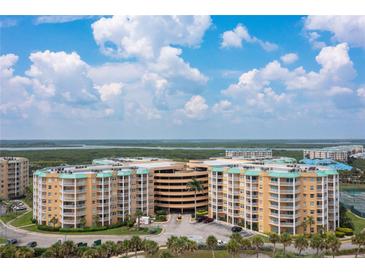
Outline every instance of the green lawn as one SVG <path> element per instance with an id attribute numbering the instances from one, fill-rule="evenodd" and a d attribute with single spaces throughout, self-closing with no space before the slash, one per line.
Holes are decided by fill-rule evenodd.
<path id="1" fill-rule="evenodd" d="M 20 217 L 10 222 L 10 224 L 16 227 L 25 226 L 23 225 L 28 225 L 32 224 L 32 211 L 29 211 Z"/>
<path id="2" fill-rule="evenodd" d="M 23 229 L 34 232 L 44 233 L 48 234 L 77 235 L 132 235 L 130 236 L 137 235 L 146 235 L 148 234 L 147 230 L 142 230 L 138 231 L 132 228 L 124 227 L 114 228 L 100 231 L 88 232 L 54 232 L 39 230 L 35 224 L 34 225 L 21 228 Z M 157 232 L 160 233 L 161 229 Z"/>
<path id="3" fill-rule="evenodd" d="M 0 216 L 0 219 L 4 222 L 6 223 L 12 220 L 21 214 L 23 213 L 10 212 L 12 213 L 9 213 L 5 215 Z"/>
<path id="4" fill-rule="evenodd" d="M 356 215 L 350 211 L 347 211 L 347 216 L 350 217 L 354 225 L 354 232 L 356 233 L 362 231 L 365 227 L 365 218 L 362 218 Z"/>
<path id="5" fill-rule="evenodd" d="M 8 242 L 7 241 L 5 238 L 1 237 L 0 238 L 0 244 L 4 244 Z"/>
<path id="6" fill-rule="evenodd" d="M 365 184 L 353 184 L 344 183 L 340 184 L 340 190 L 365 190 Z"/>

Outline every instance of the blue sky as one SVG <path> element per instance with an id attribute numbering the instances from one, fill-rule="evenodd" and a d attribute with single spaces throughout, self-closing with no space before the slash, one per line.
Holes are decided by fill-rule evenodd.
<path id="1" fill-rule="evenodd" d="M 1 16 L 0 79 L 1 83 L 0 112 L 0 139 L 52 138 L 63 139 L 107 138 L 112 139 L 195 138 L 365 138 L 365 16 L 235 16 L 123 17 L 101 16 L 80 17 L 70 16 Z"/>

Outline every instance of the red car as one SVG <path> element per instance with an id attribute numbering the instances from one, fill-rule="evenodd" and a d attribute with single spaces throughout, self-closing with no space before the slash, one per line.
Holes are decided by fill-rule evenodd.
<path id="1" fill-rule="evenodd" d="M 214 221 L 214 219 L 212 218 L 208 218 L 210 217 L 206 218 L 203 222 L 204 223 L 209 223 Z"/>

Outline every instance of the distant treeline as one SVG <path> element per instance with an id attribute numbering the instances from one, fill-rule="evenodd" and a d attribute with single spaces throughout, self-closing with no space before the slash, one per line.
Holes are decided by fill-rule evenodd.
<path id="1" fill-rule="evenodd" d="M 348 140 L 325 139 L 318 140 L 294 139 L 254 140 L 232 140 L 234 139 L 226 140 L 220 139 L 215 140 L 210 140 L 0 140 L 0 147 L 67 147 L 86 145 L 113 146 L 148 146 L 155 147 L 160 146 L 183 147 L 200 147 L 204 148 L 215 147 L 230 148 L 245 147 L 259 147 L 282 148 L 313 148 L 338 145 L 353 144 L 361 144 L 365 145 L 365 140 Z"/>
<path id="2" fill-rule="evenodd" d="M 10 156 L 25 157 L 29 159 L 31 170 L 36 170 L 45 167 L 52 166 L 56 166 L 64 164 L 72 165 L 77 164 L 90 164 L 93 159 L 108 157 L 149 157 L 166 158 L 179 161 L 185 161 L 195 159 L 206 159 L 212 157 L 225 156 L 225 150 L 191 150 L 175 149 L 171 150 L 143 149 L 127 148 L 129 149 L 99 149 L 51 150 L 27 151 L 0 151 L 0 156 Z M 273 153 L 274 157 L 279 157 L 283 156 L 288 157 L 292 157 L 298 160 L 302 159 L 302 151 L 294 151 L 274 150 Z"/>

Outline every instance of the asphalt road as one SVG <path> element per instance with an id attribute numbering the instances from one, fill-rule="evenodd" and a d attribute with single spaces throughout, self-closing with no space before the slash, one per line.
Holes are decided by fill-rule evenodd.
<path id="1" fill-rule="evenodd" d="M 214 222 L 208 224 L 200 223 L 190 223 L 190 215 L 183 215 L 181 221 L 177 221 L 177 215 L 172 214 L 167 223 L 157 224 L 164 230 L 158 235 L 144 235 L 140 237 L 143 239 L 150 239 L 156 241 L 161 245 L 165 244 L 168 238 L 173 235 L 178 236 L 186 236 L 198 242 L 204 242 L 209 235 L 214 235 L 219 240 L 228 241 L 231 234 L 231 226 Z M 25 245 L 32 241 L 36 241 L 39 247 L 47 247 L 58 241 L 71 240 L 75 242 L 85 242 L 91 245 L 95 239 L 101 239 L 103 242 L 109 240 L 116 241 L 128 239 L 132 236 L 106 235 L 75 235 L 69 234 L 65 235 L 55 234 L 50 234 L 31 232 L 15 228 L 11 226 L 7 225 L 0 221 L 0 236 L 9 239 L 17 239 L 19 245 Z M 342 243 L 341 250 L 354 248 L 350 241 L 346 243 Z M 307 249 L 302 254 L 315 253 L 315 250 Z M 296 251 L 293 245 L 287 248 L 288 251 Z M 241 234 L 244 236 L 252 232 L 245 231 Z M 277 244 L 277 248 L 282 248 L 282 244 Z M 272 244 L 266 243 L 265 246 L 269 246 Z M 154 224 L 151 226 L 158 226 Z"/>
<path id="2" fill-rule="evenodd" d="M 164 229 L 160 235 L 144 235 L 140 238 L 152 239 L 160 244 L 165 244 L 168 238 L 173 235 L 178 236 L 186 236 L 198 242 L 204 241 L 210 235 L 215 235 L 218 240 L 227 241 L 231 233 L 230 226 L 213 223 L 206 224 L 200 223 L 190 223 L 190 215 L 184 215 L 181 222 L 177 222 L 177 215 L 170 215 L 169 221 L 162 224 L 154 224 L 151 226 L 159 226 Z M 50 234 L 31 232 L 16 228 L 0 222 L 0 236 L 9 239 L 17 239 L 20 246 L 21 245 L 25 245 L 29 242 L 36 241 L 39 247 L 47 247 L 53 244 L 59 240 L 63 241 L 66 240 L 72 240 L 75 242 L 87 242 L 90 246 L 96 238 L 105 241 L 109 240 L 114 241 L 128 239 L 132 236 L 106 235 L 75 235 L 69 234 L 65 235 L 55 234 Z"/>

